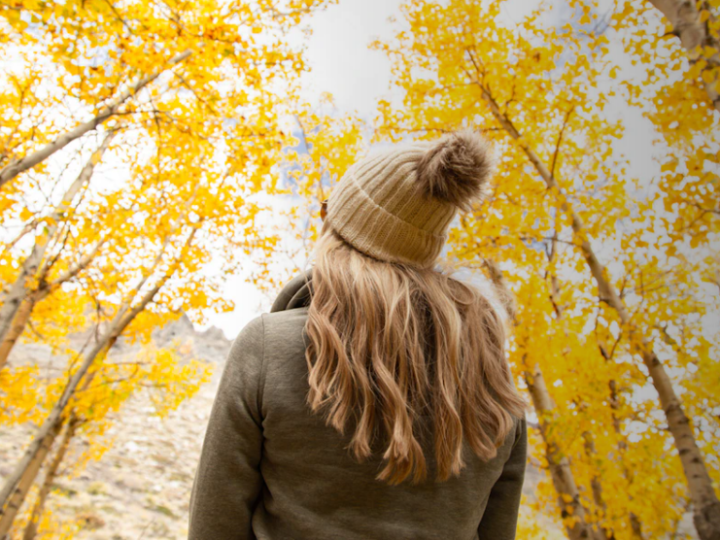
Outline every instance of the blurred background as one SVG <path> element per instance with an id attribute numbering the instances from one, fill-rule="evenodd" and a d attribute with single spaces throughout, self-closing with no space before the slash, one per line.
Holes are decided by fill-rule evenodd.
<path id="1" fill-rule="evenodd" d="M 720 2 L 716 0 L 554 0 L 441 0 L 63 0 L 0 0 L 0 507 L 0 539 L 185 539 L 190 489 L 214 395 L 231 341 L 248 321 L 267 309 L 284 282 L 313 263 L 310 256 L 320 223 L 320 203 L 354 160 L 376 147 L 407 139 L 431 139 L 461 128 L 480 130 L 494 145 L 498 166 L 488 198 L 455 220 L 440 267 L 483 288 L 506 313 L 509 359 L 517 384 L 530 404 L 530 450 L 518 539 L 621 540 L 720 539 L 720 243 Z"/>

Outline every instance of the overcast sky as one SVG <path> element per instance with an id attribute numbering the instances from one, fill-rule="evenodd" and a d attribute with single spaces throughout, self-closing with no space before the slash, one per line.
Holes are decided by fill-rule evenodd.
<path id="1" fill-rule="evenodd" d="M 368 44 L 378 38 L 391 37 L 393 26 L 388 20 L 391 15 L 400 18 L 399 6 L 402 2 L 398 0 L 340 0 L 340 2 L 317 14 L 312 21 L 313 34 L 308 45 L 307 56 L 312 71 L 303 78 L 303 87 L 309 101 L 314 102 L 322 92 L 330 92 L 334 96 L 337 107 L 342 111 L 357 111 L 363 118 L 373 118 L 376 100 L 388 95 L 390 76 L 390 62 L 383 53 L 369 49 Z"/>

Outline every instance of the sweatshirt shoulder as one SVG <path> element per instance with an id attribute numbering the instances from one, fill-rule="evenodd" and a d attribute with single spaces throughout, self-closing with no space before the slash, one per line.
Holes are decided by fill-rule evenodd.
<path id="1" fill-rule="evenodd" d="M 261 316 L 257 316 L 245 325 L 233 341 L 230 351 L 231 358 L 238 354 L 246 353 L 249 351 L 262 351 L 264 340 L 264 322 Z"/>
<path id="2" fill-rule="evenodd" d="M 261 317 L 256 317 L 245 325 L 233 341 L 228 354 L 225 368 L 226 378 L 235 378 L 237 377 L 245 379 L 246 384 L 249 379 L 256 379 L 261 371 L 263 360 L 265 353 L 264 324 Z"/>
<path id="3" fill-rule="evenodd" d="M 273 357 L 278 344 L 294 342 L 303 339 L 303 332 L 307 316 L 307 308 L 300 308 L 291 310 L 259 315 L 246 324 L 232 343 L 230 354 L 231 358 L 237 355 L 245 356 L 250 352 L 258 353 L 262 356 Z"/>
<path id="4" fill-rule="evenodd" d="M 284 335 L 288 339 L 295 337 L 302 337 L 301 335 L 306 323 L 308 314 L 308 307 L 264 314 L 259 317 L 262 319 L 266 337 L 273 336 Z"/>
<path id="5" fill-rule="evenodd" d="M 288 310 L 261 315 L 263 323 L 265 355 L 266 361 L 269 366 L 279 367 L 289 362 L 295 362 L 299 358 L 304 359 L 307 342 L 307 338 L 304 330 L 308 311 L 307 307 Z"/>

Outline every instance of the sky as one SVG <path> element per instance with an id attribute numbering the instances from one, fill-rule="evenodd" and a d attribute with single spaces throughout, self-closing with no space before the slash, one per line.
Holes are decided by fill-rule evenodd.
<path id="1" fill-rule="evenodd" d="M 308 44 L 307 55 L 311 71 L 303 77 L 303 87 L 308 101 L 315 102 L 322 92 L 330 92 L 334 97 L 336 106 L 341 111 L 357 111 L 362 118 L 369 118 L 373 116 L 376 100 L 389 96 L 390 64 L 384 53 L 370 49 L 368 45 L 377 38 L 390 37 L 393 33 L 393 25 L 387 19 L 392 16 L 400 18 L 400 0 L 340 0 L 340 2 L 315 15 L 311 24 L 313 32 Z"/>

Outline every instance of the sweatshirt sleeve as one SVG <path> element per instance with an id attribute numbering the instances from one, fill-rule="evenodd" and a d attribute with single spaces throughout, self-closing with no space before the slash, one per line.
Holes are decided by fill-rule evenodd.
<path id="1" fill-rule="evenodd" d="M 478 528 L 478 536 L 480 540 L 514 540 L 516 535 L 517 522 L 527 457 L 527 431 L 526 420 L 523 418 L 518 421 L 515 434 L 515 441 L 510 455 L 504 466 L 502 473 L 492 488 L 485 511 Z"/>
<path id="2" fill-rule="evenodd" d="M 261 408 L 261 397 L 263 377 L 264 330 L 262 317 L 258 317 L 247 325 L 232 344 L 213 405 L 192 490 L 189 511 L 189 540 L 241 540 L 254 538 L 251 526 L 253 511 L 261 493 L 262 481 L 260 466 L 263 442 Z"/>

